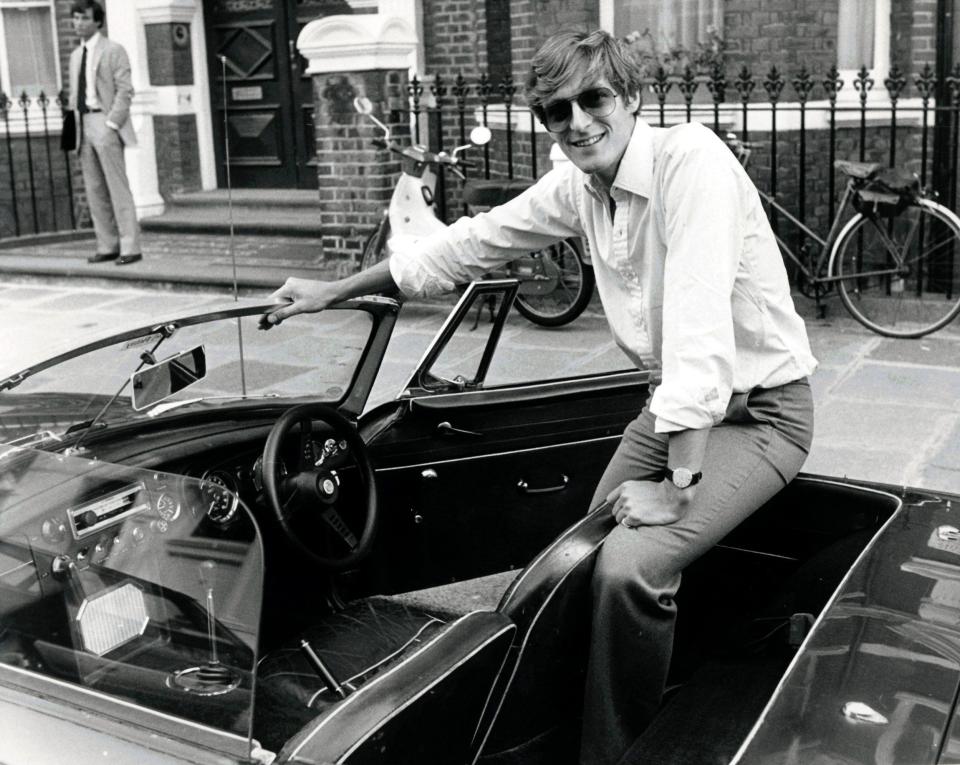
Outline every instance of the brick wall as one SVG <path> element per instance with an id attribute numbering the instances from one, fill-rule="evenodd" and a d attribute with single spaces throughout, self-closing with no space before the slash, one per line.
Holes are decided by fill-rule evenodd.
<path id="1" fill-rule="evenodd" d="M 196 118 L 192 115 L 157 115 L 153 117 L 158 174 L 158 187 L 161 195 L 167 202 L 174 193 L 198 190 L 201 186 Z"/>
<path id="2" fill-rule="evenodd" d="M 372 144 L 372 139 L 380 137 L 380 131 L 371 123 L 358 117 L 351 102 L 355 96 L 366 96 L 373 104 L 374 114 L 391 127 L 394 135 L 402 142 L 410 139 L 406 110 L 406 75 L 402 72 L 372 71 L 362 73 L 323 74 L 314 76 L 314 99 L 317 106 L 316 119 L 317 172 L 320 177 L 319 200 L 321 204 L 320 222 L 324 229 L 323 246 L 325 256 L 358 257 L 365 239 L 370 233 L 387 205 L 400 170 L 400 164 L 395 155 Z"/>
<path id="3" fill-rule="evenodd" d="M 29 155 L 26 138 L 18 137 L 10 139 L 10 155 L 4 150 L 0 156 L 0 238 L 67 229 L 71 228 L 71 199 L 67 175 L 67 164 L 64 153 L 58 149 L 59 136 L 49 137 L 49 162 L 44 139 L 40 136 L 31 138 Z M 76 190 L 77 158 L 71 154 L 70 162 Z M 77 210 L 81 224 L 85 219 L 85 210 Z M 32 184 L 30 165 L 32 159 Z"/>
<path id="4" fill-rule="evenodd" d="M 728 76 L 745 65 L 755 74 L 766 74 L 773 64 L 782 71 L 794 73 L 804 64 L 811 72 L 826 72 L 835 59 L 837 39 L 837 0 L 806 0 L 802 3 L 790 0 L 725 0 L 723 36 L 727 43 Z"/>

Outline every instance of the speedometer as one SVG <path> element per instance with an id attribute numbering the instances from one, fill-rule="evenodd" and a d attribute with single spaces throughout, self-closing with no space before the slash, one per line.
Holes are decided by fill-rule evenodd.
<path id="1" fill-rule="evenodd" d="M 226 524 L 234 518 L 239 504 L 232 476 L 224 471 L 213 471 L 201 477 L 201 495 L 204 503 L 206 516 L 211 520 L 219 524 Z"/>

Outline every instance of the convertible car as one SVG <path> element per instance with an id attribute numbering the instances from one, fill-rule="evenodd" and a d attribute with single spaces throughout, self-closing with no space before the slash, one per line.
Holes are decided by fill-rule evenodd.
<path id="1" fill-rule="evenodd" d="M 360 298 L 260 333 L 255 326 L 267 305 L 250 301 L 164 319 L 77 348 L 0 380 L 0 739 L 0 762 L 10 765 L 63 762 L 566 765 L 576 763 L 594 558 L 613 522 L 607 507 L 588 508 L 594 484 L 646 392 L 651 373 L 637 370 L 568 375 L 560 364 L 546 380 L 510 380 L 499 346 L 517 283 L 494 280 L 470 285 L 412 371 L 385 360 L 400 306 L 388 297 Z M 669 689 L 659 714 L 622 763 L 927 763 L 960 761 L 960 497 L 802 474 L 685 574 Z"/>

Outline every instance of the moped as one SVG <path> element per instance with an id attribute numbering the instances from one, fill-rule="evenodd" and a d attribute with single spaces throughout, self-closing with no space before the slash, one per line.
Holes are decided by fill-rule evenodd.
<path id="1" fill-rule="evenodd" d="M 373 122 L 384 134 L 374 143 L 402 157 L 402 171 L 394 189 L 388 206 L 376 228 L 365 243 L 359 268 L 366 269 L 388 257 L 391 252 L 409 248 L 422 238 L 447 227 L 437 216 L 434 196 L 439 168 L 447 168 L 464 182 L 462 196 L 469 208 L 491 207 L 504 203 L 529 187 L 530 182 L 507 180 L 467 180 L 463 169 L 474 165 L 460 155 L 467 149 L 484 145 L 491 140 L 491 131 L 485 126 L 475 127 L 470 134 L 470 143 L 457 147 L 450 152 L 432 152 L 420 144 L 403 146 L 391 137 L 391 129 L 372 114 L 372 105 L 367 98 L 354 98 L 354 108 Z M 532 322 L 542 326 L 555 327 L 571 322 L 583 312 L 592 298 L 595 280 L 592 268 L 585 258 L 580 239 L 570 238 L 518 258 L 488 275 L 492 278 L 514 278 L 520 282 L 515 305 L 519 313 Z"/>

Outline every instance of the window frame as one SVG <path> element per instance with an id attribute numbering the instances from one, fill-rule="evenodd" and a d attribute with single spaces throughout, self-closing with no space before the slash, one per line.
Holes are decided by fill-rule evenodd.
<path id="1" fill-rule="evenodd" d="M 862 66 L 866 66 L 874 83 L 871 94 L 879 88 L 883 99 L 888 100 L 883 82 L 890 74 L 891 30 L 890 16 L 891 12 L 891 0 L 874 0 L 874 25 L 873 62 L 863 62 Z M 845 86 L 837 93 L 837 103 L 860 104 L 860 95 L 853 85 L 859 74 L 860 68 L 852 69 L 838 69 L 839 75 Z M 837 46 L 841 38 L 839 26 L 840 21 L 838 12 Z"/>
<path id="2" fill-rule="evenodd" d="M 0 90 L 7 95 L 11 102 L 8 114 L 8 125 L 9 135 L 16 136 L 25 134 L 28 129 L 31 134 L 41 133 L 45 130 L 43 114 L 36 104 L 36 96 L 31 96 L 31 103 L 25 116 L 19 105 L 20 92 L 14 92 L 12 88 L 10 68 L 8 62 L 8 50 L 5 43 L 6 33 L 3 11 L 10 9 L 31 8 L 45 8 L 49 10 L 49 19 L 51 28 L 53 49 L 53 59 L 57 64 L 54 68 L 56 79 L 56 93 L 45 93 L 49 101 L 46 114 L 46 128 L 48 133 L 52 135 L 61 133 L 62 112 L 57 101 L 58 94 L 63 90 L 63 74 L 60 62 L 60 43 L 58 31 L 57 5 L 55 0 L 0 0 L 0 41 L 5 42 L 0 47 Z"/>

